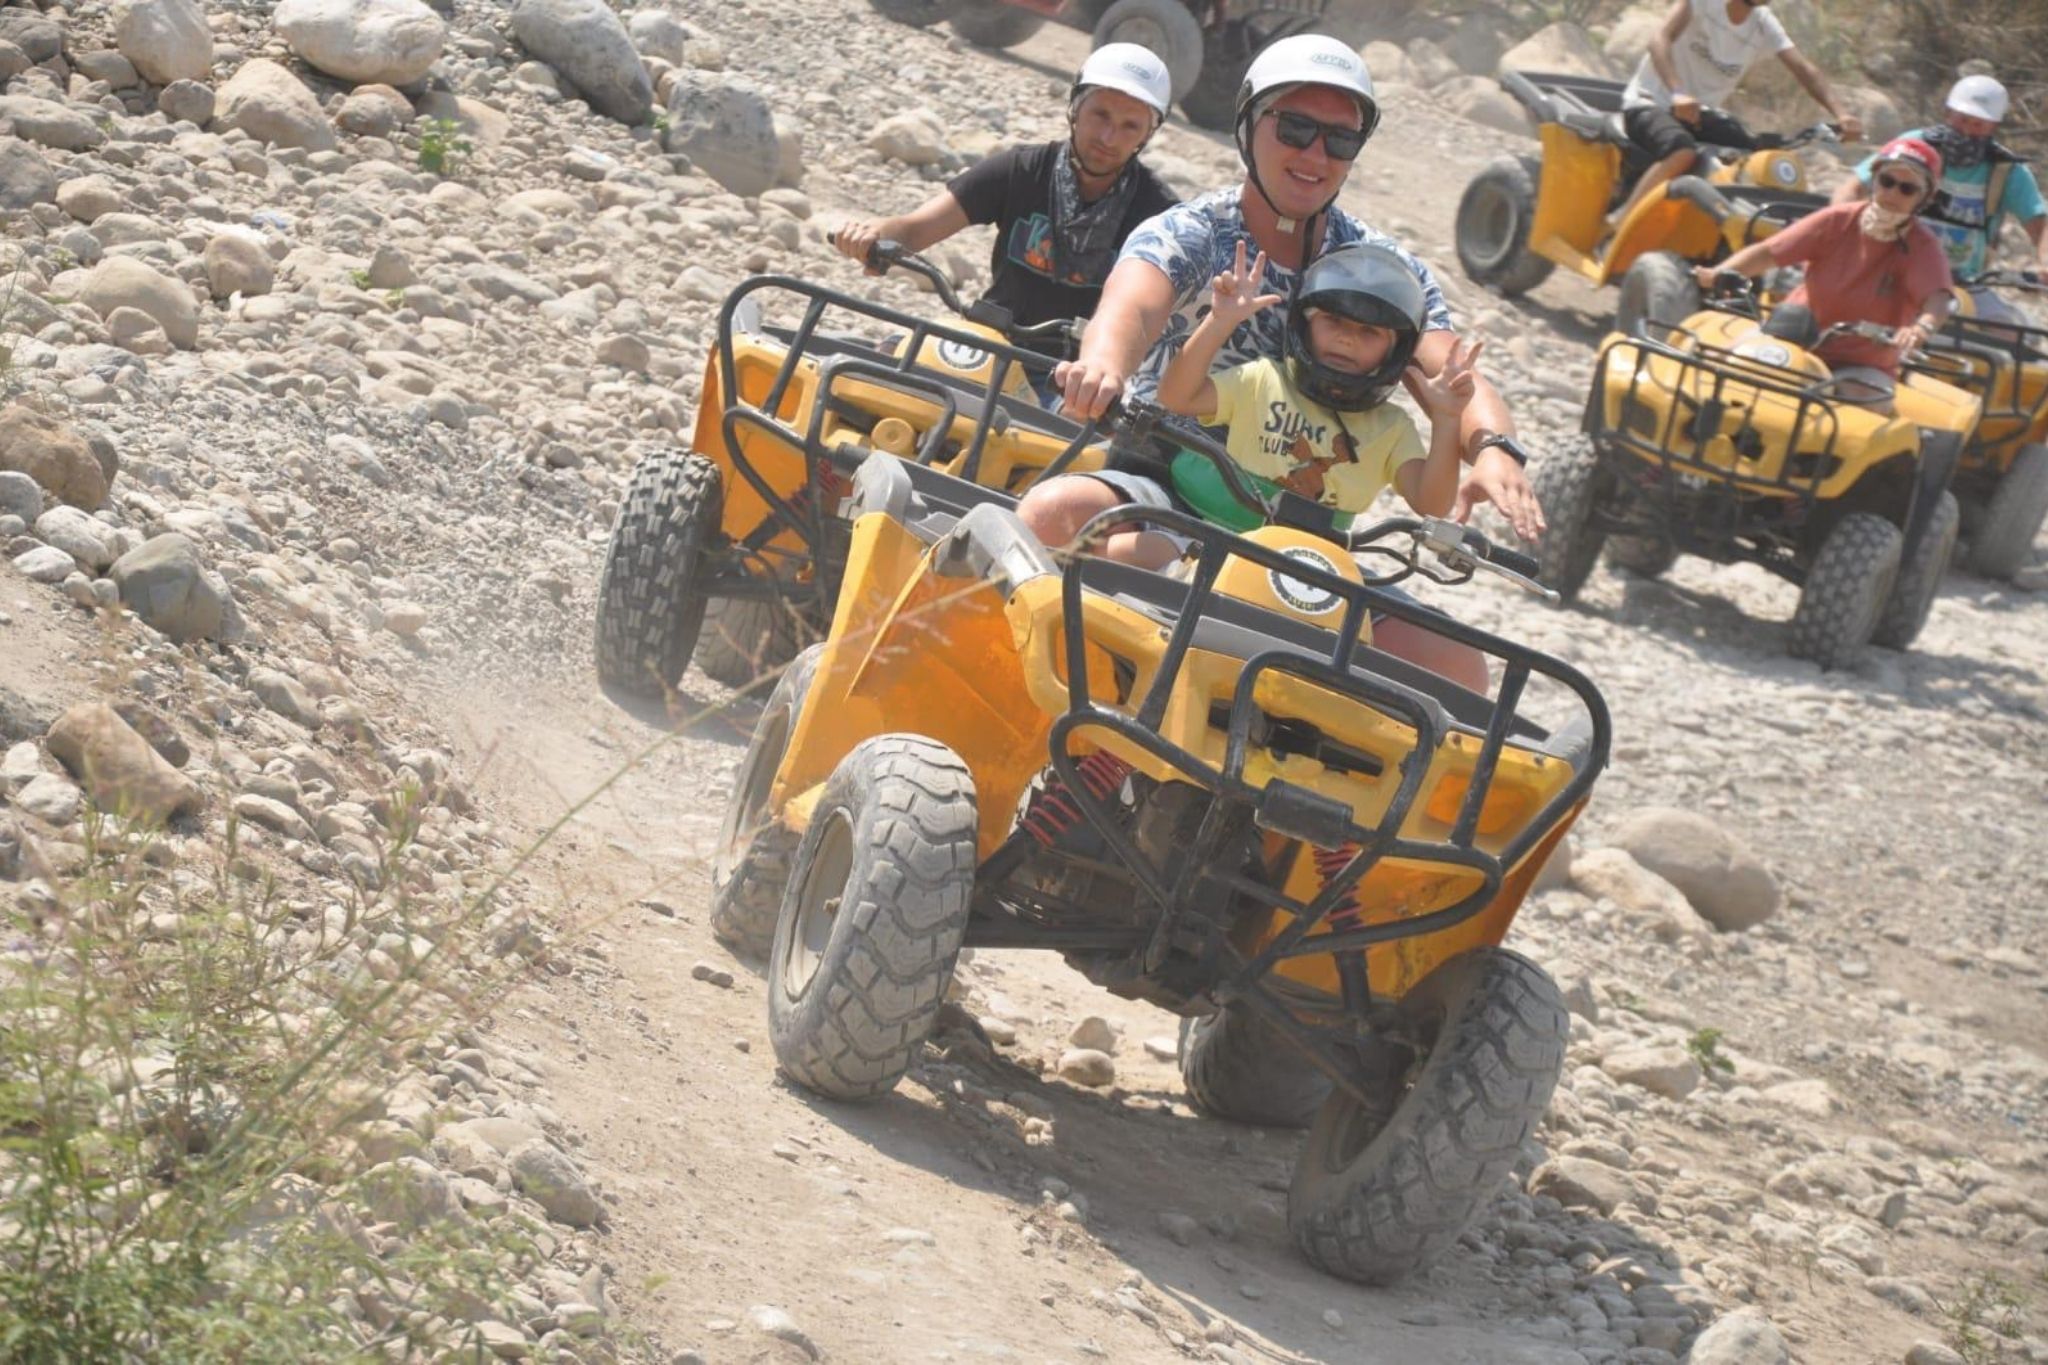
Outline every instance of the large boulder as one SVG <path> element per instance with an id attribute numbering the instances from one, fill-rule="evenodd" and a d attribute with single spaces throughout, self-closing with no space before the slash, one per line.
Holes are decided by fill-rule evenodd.
<path id="1" fill-rule="evenodd" d="M 79 299 L 107 319 L 119 307 L 135 308 L 155 319 L 175 346 L 189 349 L 197 344 L 198 304 L 190 289 L 182 280 L 162 274 L 135 256 L 114 256 L 103 261 L 90 272 L 79 292 Z"/>
<path id="2" fill-rule="evenodd" d="M 760 88 L 745 79 L 710 75 L 699 71 L 678 71 L 670 96 L 670 122 L 665 143 L 668 151 L 687 155 L 695 166 L 731 192 L 743 196 L 757 196 L 777 184 L 781 155 L 772 106 Z"/>
<path id="3" fill-rule="evenodd" d="M 1627 10 L 1610 25 L 1602 53 L 1617 71 L 1632 71 L 1648 50 L 1649 44 L 1666 19 L 1668 10 L 1662 6 Z"/>
<path id="4" fill-rule="evenodd" d="M 0 118 L 12 122 L 15 136 L 55 149 L 74 152 L 92 150 L 106 142 L 106 135 L 91 117 L 62 103 L 30 95 L 0 95 Z"/>
<path id="5" fill-rule="evenodd" d="M 178 643 L 223 636 L 230 618 L 227 588 L 208 572 L 194 544 L 181 533 L 171 532 L 154 537 L 116 559 L 109 572 L 124 605 L 165 636 Z"/>
<path id="6" fill-rule="evenodd" d="M 54 173 L 42 155 L 29 145 L 11 139 L 0 145 L 0 210 L 17 211 L 30 208 L 36 204 L 54 202 L 57 197 L 57 181 Z"/>
<path id="7" fill-rule="evenodd" d="M 0 411 L 0 468 L 27 475 L 57 501 L 88 511 L 97 510 L 106 500 L 109 479 L 87 439 L 48 415 L 17 404 Z"/>
<path id="8" fill-rule="evenodd" d="M 1624 848 L 1604 847 L 1573 859 L 1570 873 L 1572 885 L 1587 896 L 1609 900 L 1626 914 L 1646 923 L 1653 935 L 1668 942 L 1705 934 L 1706 929 L 1685 897 L 1674 885 L 1637 863 Z"/>
<path id="9" fill-rule="evenodd" d="M 173 767 L 108 705 L 94 702 L 73 706 L 50 729 L 45 740 L 50 754 L 70 770 L 100 809 L 148 824 L 159 824 L 202 807 L 204 798 L 197 784 Z"/>
<path id="10" fill-rule="evenodd" d="M 643 9 L 634 13 L 628 21 L 628 32 L 638 51 L 645 56 L 658 58 L 678 67 L 688 64 L 685 51 L 689 36 L 688 31 L 674 15 L 663 9 Z"/>
<path id="11" fill-rule="evenodd" d="M 534 56 L 554 68 L 597 111 L 630 125 L 644 122 L 652 111 L 653 89 L 645 65 L 619 16 L 601 0 L 519 0 L 512 13 L 513 36 Z"/>
<path id="12" fill-rule="evenodd" d="M 179 80 L 205 80 L 213 60 L 213 40 L 201 6 L 192 0 L 117 0 L 114 18 L 116 46 L 144 79 L 154 85 L 166 85 Z"/>
<path id="13" fill-rule="evenodd" d="M 1636 862 L 1678 888 L 1701 917 L 1723 932 L 1748 929 L 1774 916 L 1782 901 L 1782 889 L 1769 869 L 1711 820 L 1690 810 L 1648 806 L 1629 815 L 1614 832 L 1613 845 L 1626 851 Z"/>
<path id="14" fill-rule="evenodd" d="M 314 68 L 349 81 L 407 86 L 423 78 L 441 54 L 448 33 L 444 20 L 420 0 L 282 0 L 273 13 L 273 25 L 299 56 Z"/>
<path id="15" fill-rule="evenodd" d="M 1453 113 L 1472 122 L 1504 132 L 1527 135 L 1533 132 L 1530 119 L 1524 107 L 1491 79 L 1479 76 L 1461 75 L 1439 86 L 1436 91 L 1438 97 Z"/>
<path id="16" fill-rule="evenodd" d="M 32 64 L 46 62 L 60 56 L 63 45 L 63 30 L 59 24 L 32 9 L 11 7 L 0 10 L 0 39 L 19 47 Z"/>
<path id="17" fill-rule="evenodd" d="M 1582 26 L 1565 20 L 1549 25 L 1506 52 L 1500 59 L 1500 69 L 1612 78 L 1616 73 L 1600 47 Z"/>
<path id="18" fill-rule="evenodd" d="M 1780 1333 L 1760 1309 L 1742 1308 L 1718 1319 L 1696 1338 L 1685 1359 L 1688 1365 L 1789 1365 L 1791 1358 L 1789 1347 Z"/>
<path id="19" fill-rule="evenodd" d="M 214 125 L 223 128 L 239 128 L 263 142 L 312 150 L 330 150 L 338 141 L 313 93 L 285 67 L 263 58 L 246 62 L 217 93 Z"/>
<path id="20" fill-rule="evenodd" d="M 274 282 L 275 268 L 263 241 L 251 231 L 237 228 L 224 231 L 210 239 L 204 251 L 204 264 L 211 292 L 216 299 L 226 299 L 238 294 L 251 297 L 269 294 Z"/>

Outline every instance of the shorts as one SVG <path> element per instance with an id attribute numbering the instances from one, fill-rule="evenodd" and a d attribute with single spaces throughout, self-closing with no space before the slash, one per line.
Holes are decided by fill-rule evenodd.
<path id="1" fill-rule="evenodd" d="M 1623 111 L 1624 126 L 1631 142 L 1658 162 L 1680 152 L 1696 152 L 1702 143 L 1717 146 L 1748 147 L 1754 140 L 1740 123 L 1713 109 L 1702 107 L 1698 124 L 1691 126 L 1682 123 L 1667 107 L 1641 106 Z"/>
<path id="2" fill-rule="evenodd" d="M 1093 479 L 1107 485 L 1120 494 L 1122 502 L 1142 507 L 1167 510 L 1190 511 L 1162 483 L 1145 475 L 1122 470 L 1105 469 L 1088 472 L 1079 476 Z M 1169 541 L 1184 555 L 1194 543 L 1191 538 L 1172 532 L 1161 526 L 1145 526 L 1143 532 Z"/>
<path id="3" fill-rule="evenodd" d="M 1973 315 L 1976 320 L 2013 325 L 2028 325 L 2028 320 L 1993 288 L 1984 287 L 1970 289 L 1973 306 Z"/>

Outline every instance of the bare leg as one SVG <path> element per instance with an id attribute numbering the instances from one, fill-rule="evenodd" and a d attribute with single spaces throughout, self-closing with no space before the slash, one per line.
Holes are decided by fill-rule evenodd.
<path id="1" fill-rule="evenodd" d="M 1449 639 L 1414 623 L 1396 618 L 1388 618 L 1374 623 L 1372 644 L 1376 648 L 1436 673 L 1470 690 L 1487 696 L 1491 687 L 1485 656 L 1472 647 Z"/>
<path id="2" fill-rule="evenodd" d="M 1114 487 L 1084 475 L 1060 476 L 1031 488 L 1019 502 L 1016 514 L 1044 545 L 1055 548 L 1070 546 L 1086 523 L 1095 515 L 1123 504 L 1127 499 Z M 1179 558 L 1180 551 L 1168 539 L 1149 532 L 1122 531 L 1111 534 L 1095 551 L 1105 558 L 1146 568 L 1161 568 Z"/>
<path id="3" fill-rule="evenodd" d="M 1698 154 L 1692 150 L 1685 150 L 1666 157 L 1646 171 L 1622 206 L 1609 215 L 1606 221 L 1609 230 L 1616 228 L 1640 202 L 1656 189 L 1674 178 L 1691 170 L 1698 163 Z"/>

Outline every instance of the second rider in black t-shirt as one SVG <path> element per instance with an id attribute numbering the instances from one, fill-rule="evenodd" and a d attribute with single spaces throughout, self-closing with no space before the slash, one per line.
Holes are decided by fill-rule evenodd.
<path id="1" fill-rule="evenodd" d="M 911 250 L 922 250 L 974 224 L 998 227 L 991 255 L 992 282 L 985 297 L 1008 308 L 1019 326 L 1091 315 L 1123 241 L 1135 227 L 1177 201 L 1138 156 L 1164 118 L 1170 101 L 1170 81 L 1162 60 L 1139 44 L 1113 43 L 1092 52 L 1069 94 L 1067 140 L 1004 148 L 955 176 L 940 193 L 905 215 L 846 223 L 835 235 L 838 250 L 862 263 L 875 242 L 888 238 Z"/>

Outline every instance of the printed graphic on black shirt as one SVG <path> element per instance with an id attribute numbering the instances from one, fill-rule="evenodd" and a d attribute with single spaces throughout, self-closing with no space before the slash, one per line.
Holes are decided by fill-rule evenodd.
<path id="1" fill-rule="evenodd" d="M 1042 213 L 1034 213 L 1016 220 L 1011 229 L 1008 257 L 1014 263 L 1038 275 L 1072 285 L 1086 287 L 1091 283 L 1077 273 L 1070 273 L 1063 277 L 1058 272 L 1054 258 L 1054 242 L 1050 217 Z"/>

